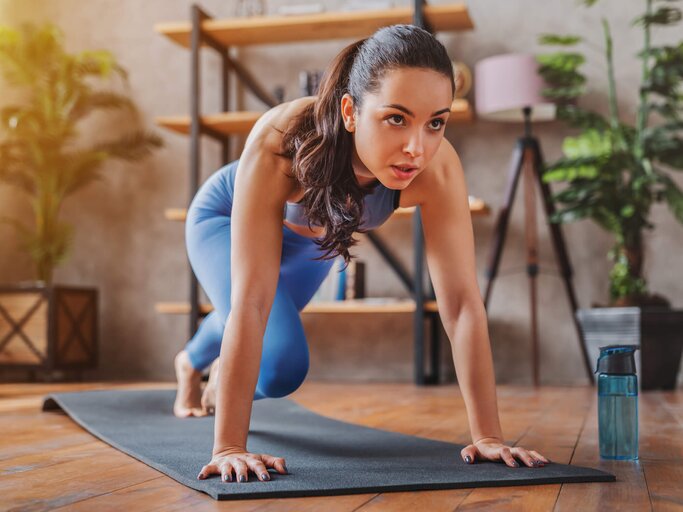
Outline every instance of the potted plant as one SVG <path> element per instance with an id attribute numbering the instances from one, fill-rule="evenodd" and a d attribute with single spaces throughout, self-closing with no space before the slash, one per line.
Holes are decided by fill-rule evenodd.
<path id="1" fill-rule="evenodd" d="M 116 92 L 94 88 L 91 80 L 105 80 L 117 75 L 126 83 L 128 75 L 107 50 L 84 51 L 73 55 L 64 51 L 62 32 L 52 24 L 41 26 L 24 25 L 21 30 L 0 26 L 0 71 L 6 84 L 15 87 L 22 103 L 4 106 L 0 113 L 0 182 L 13 186 L 28 197 L 32 213 L 32 219 L 9 218 L 1 213 L 0 221 L 14 226 L 21 247 L 34 262 L 36 282 L 2 286 L 0 290 L 0 366 L 11 367 L 76 370 L 96 365 L 97 354 L 97 289 L 55 285 L 52 281 L 54 268 L 67 259 L 72 242 L 73 226 L 60 219 L 60 209 L 65 199 L 101 176 L 105 162 L 112 158 L 134 161 L 144 157 L 161 144 L 159 136 L 141 130 L 128 128 L 118 138 L 86 147 L 78 146 L 78 123 L 91 113 L 104 109 L 124 109 L 135 119 L 136 107 L 129 98 Z"/>
<path id="2" fill-rule="evenodd" d="M 639 343 L 641 383 L 642 389 L 671 388 L 675 386 L 683 344 L 683 312 L 671 309 L 667 298 L 649 292 L 643 270 L 643 233 L 654 228 L 650 220 L 651 206 L 657 202 L 666 202 L 675 218 L 683 223 L 683 193 L 672 178 L 670 172 L 683 169 L 682 109 L 680 87 L 683 76 L 683 41 L 676 46 L 652 46 L 650 37 L 653 27 L 677 25 L 681 18 L 681 10 L 666 4 L 653 8 L 653 0 L 644 0 L 645 12 L 632 22 L 643 29 L 643 49 L 637 56 L 642 62 L 642 77 L 638 93 L 639 103 L 634 122 L 624 120 L 618 111 L 612 54 L 612 41 L 608 20 L 602 20 L 608 81 L 607 116 L 581 108 L 577 100 L 585 92 L 586 78 L 578 69 L 586 60 L 580 52 L 568 50 L 538 56 L 540 73 L 549 85 L 545 95 L 557 102 L 558 118 L 578 130 L 578 134 L 566 137 L 563 142 L 563 156 L 546 167 L 543 177 L 545 182 L 560 182 L 567 186 L 553 196 L 558 210 L 550 221 L 563 223 L 590 218 L 615 238 L 608 256 L 613 265 L 609 273 L 609 308 L 582 309 L 577 313 L 590 351 L 591 342 L 605 345 L 613 343 Z M 580 36 L 545 34 L 538 39 L 541 44 L 571 47 L 582 41 Z M 589 8 L 599 0 L 581 0 Z M 597 359 L 597 347 L 593 346 L 592 355 Z M 654 113 L 659 115 L 659 122 L 653 122 Z"/>

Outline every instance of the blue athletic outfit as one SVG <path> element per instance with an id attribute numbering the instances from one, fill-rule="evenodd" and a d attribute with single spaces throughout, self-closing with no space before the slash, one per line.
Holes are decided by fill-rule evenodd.
<path id="1" fill-rule="evenodd" d="M 280 270 L 276 292 L 264 335 L 260 370 L 254 399 L 285 396 L 298 389 L 307 374 L 309 365 L 309 353 L 299 312 L 305 307 L 329 272 L 335 260 L 312 260 L 322 254 L 314 239 L 298 234 L 283 224 L 283 239 Z M 238 161 L 234 161 L 215 172 L 199 189 L 188 210 L 185 231 L 188 255 L 193 271 L 215 309 L 203 321 L 186 347 L 192 366 L 199 371 L 205 368 L 219 355 L 224 329 L 230 310 L 231 270 L 231 212 Z M 382 224 L 398 206 L 400 191 L 388 189 L 380 183 L 364 199 L 364 213 L 361 229 L 372 229 Z M 285 206 L 284 219 L 294 224 L 307 226 L 302 204 L 288 202 Z"/>

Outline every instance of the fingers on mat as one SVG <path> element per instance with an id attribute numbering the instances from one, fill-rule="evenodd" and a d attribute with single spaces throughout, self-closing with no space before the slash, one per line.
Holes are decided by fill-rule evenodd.
<path id="1" fill-rule="evenodd" d="M 276 457 L 266 454 L 262 454 L 261 457 L 265 463 L 267 467 L 271 467 L 275 469 L 279 472 L 283 474 L 289 473 L 286 466 L 285 459 L 280 457 Z"/>
<path id="2" fill-rule="evenodd" d="M 248 468 L 247 464 L 243 461 L 239 459 L 232 460 L 232 465 L 235 470 L 235 482 L 248 482 Z"/>
<path id="3" fill-rule="evenodd" d="M 528 451 L 522 448 L 517 448 L 515 451 L 515 456 L 522 460 L 524 464 L 530 467 L 537 467 L 541 465 L 537 463 L 536 458 L 532 457 Z"/>
<path id="4" fill-rule="evenodd" d="M 266 467 L 260 459 L 249 459 L 247 462 L 249 468 L 254 472 L 258 479 L 262 481 L 266 481 L 270 480 L 270 476 L 268 472 Z"/>
<path id="5" fill-rule="evenodd" d="M 461 450 L 461 456 L 465 462 L 469 464 L 473 464 L 476 460 L 477 450 L 474 445 L 469 445 Z"/>
<path id="6" fill-rule="evenodd" d="M 510 449 L 507 447 L 501 449 L 501 455 L 500 453 L 501 458 L 508 466 L 513 467 L 519 467 L 519 463 L 515 460 L 512 454 Z"/>
<path id="7" fill-rule="evenodd" d="M 222 467 L 221 475 L 221 479 L 225 482 L 231 482 L 233 481 L 233 477 L 232 473 L 233 469 L 231 464 L 227 463 L 225 463 Z"/>
<path id="8" fill-rule="evenodd" d="M 545 457 L 536 451 L 532 450 L 530 450 L 529 453 L 536 459 L 540 460 L 545 463 L 550 463 L 550 460 Z"/>
<path id="9" fill-rule="evenodd" d="M 220 469 L 214 464 L 210 464 L 203 466 L 197 478 L 200 479 L 204 479 L 211 475 L 212 474 L 220 473 Z"/>

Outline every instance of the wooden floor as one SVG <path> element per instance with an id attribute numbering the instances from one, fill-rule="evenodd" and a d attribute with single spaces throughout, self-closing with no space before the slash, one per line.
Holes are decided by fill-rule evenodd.
<path id="1" fill-rule="evenodd" d="M 432 491 L 376 493 L 328 497 L 295 498 L 218 502 L 181 484 L 92 437 L 62 413 L 40 413 L 41 397 L 48 392 L 86 389 L 171 387 L 167 384 L 0 384 L 0 510 L 111 510 L 131 512 L 154 510 L 210 510 L 375 511 L 412 511 L 419 507 L 425 512 L 481 509 L 539 511 L 683 510 L 683 391 L 646 393 L 640 395 L 640 462 L 600 461 L 598 453 L 595 391 L 590 388 L 531 388 L 499 386 L 498 393 L 503 429 L 508 442 L 534 448 L 554 461 L 600 468 L 617 475 L 617 483 L 548 485 Z M 463 444 L 470 440 L 463 400 L 456 385 L 420 388 L 407 384 L 371 384 L 325 383 L 308 381 L 290 398 L 322 415 L 367 426 Z"/>

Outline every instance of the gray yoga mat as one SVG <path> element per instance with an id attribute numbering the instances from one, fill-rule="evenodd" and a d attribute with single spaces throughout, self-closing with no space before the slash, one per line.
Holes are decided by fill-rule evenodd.
<path id="1" fill-rule="evenodd" d="M 157 390 L 125 391 L 117 390 L 51 394 L 44 398 L 43 410 L 63 409 L 72 419 L 95 436 L 187 486 L 206 493 L 218 500 L 291 497 L 521 485 L 579 482 L 606 482 L 616 480 L 613 475 L 595 469 L 552 463 L 540 468 L 510 468 L 502 463 L 484 462 L 468 465 L 459 456 L 464 446 L 365 427 L 323 417 L 285 398 L 257 400 L 253 404 L 247 449 L 253 453 L 266 453 L 285 458 L 290 473 L 284 476 L 271 469 L 271 481 L 261 482 L 250 471 L 248 483 L 222 482 L 217 475 L 206 480 L 195 479 L 201 468 L 209 461 L 213 442 L 213 417 L 178 419 L 172 415 L 175 390 Z"/>

